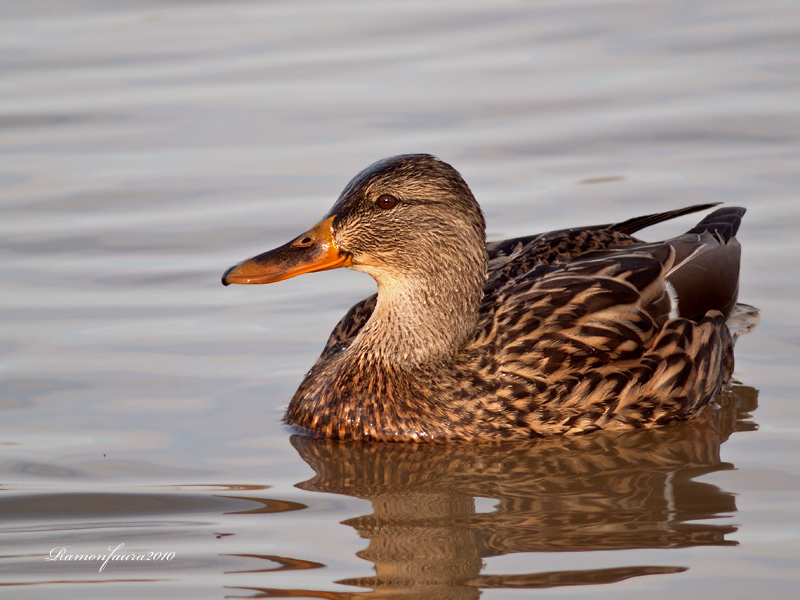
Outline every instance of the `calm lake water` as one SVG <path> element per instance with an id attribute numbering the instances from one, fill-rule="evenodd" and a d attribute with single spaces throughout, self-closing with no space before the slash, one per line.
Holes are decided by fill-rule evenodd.
<path id="1" fill-rule="evenodd" d="M 483 2 L 132 2 L 4 0 L 0 13 L 0 595 L 16 598 L 353 598 L 796 598 L 800 587 L 800 320 L 796 302 L 800 281 L 800 5 L 794 0 Z M 354 173 L 379 158 L 405 152 L 433 152 L 461 170 L 486 212 L 490 239 L 603 222 L 709 201 L 745 206 L 741 299 L 762 309 L 762 323 L 738 343 L 736 383 L 723 397 L 719 420 L 632 434 L 493 446 L 346 445 L 294 437 L 280 422 L 283 409 L 342 313 L 375 288 L 367 276 L 346 270 L 321 273 L 270 285 L 223 288 L 218 281 L 225 267 L 291 239 L 319 220 Z M 109 549 L 168 559 L 132 562 L 47 560 L 55 556 L 107 554 Z M 698 219 L 689 217 L 642 232 L 648 240 L 681 233 Z"/>

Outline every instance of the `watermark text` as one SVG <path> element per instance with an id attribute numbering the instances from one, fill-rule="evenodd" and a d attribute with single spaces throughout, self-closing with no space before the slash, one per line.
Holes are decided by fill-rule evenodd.
<path id="1" fill-rule="evenodd" d="M 101 562 L 98 572 L 103 572 L 109 562 L 119 561 L 132 562 L 155 561 L 171 561 L 175 556 L 175 552 L 123 552 L 124 543 L 121 543 L 116 546 L 108 546 L 108 553 L 96 554 L 86 554 L 70 553 L 70 546 L 66 546 L 56 547 L 51 550 L 49 556 L 45 557 L 45 561 Z"/>

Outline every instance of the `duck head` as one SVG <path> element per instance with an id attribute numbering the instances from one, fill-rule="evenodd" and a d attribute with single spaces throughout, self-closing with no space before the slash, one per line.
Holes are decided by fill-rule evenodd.
<path id="1" fill-rule="evenodd" d="M 272 283 L 309 272 L 345 267 L 369 273 L 378 283 L 378 302 L 369 329 L 378 328 L 377 321 L 390 322 L 394 332 L 385 332 L 382 338 L 406 338 L 406 344 L 421 343 L 433 354 L 450 353 L 468 336 L 476 321 L 487 270 L 484 217 L 471 191 L 459 173 L 448 164 L 430 155 L 416 154 L 397 156 L 378 161 L 361 172 L 347 185 L 330 211 L 319 223 L 283 246 L 241 262 L 224 273 L 222 284 Z M 394 344 L 373 339 L 372 343 L 386 351 Z M 407 357 L 421 353 L 405 347 L 400 354 Z"/>
<path id="2" fill-rule="evenodd" d="M 236 284 L 272 283 L 305 273 L 345 267 L 367 272 L 377 279 L 399 277 L 418 270 L 431 271 L 455 254 L 464 253 L 468 245 L 477 246 L 479 255 L 485 252 L 485 223 L 482 213 L 469 188 L 456 170 L 446 163 L 430 155 L 417 154 L 397 156 L 378 161 L 362 171 L 347 185 L 328 214 L 310 229 L 282 246 L 241 262 L 226 271 L 222 279 L 223 285 Z"/>

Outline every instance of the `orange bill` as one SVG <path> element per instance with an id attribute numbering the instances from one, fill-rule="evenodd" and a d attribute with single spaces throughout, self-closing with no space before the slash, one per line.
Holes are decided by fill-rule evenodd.
<path id="1" fill-rule="evenodd" d="M 283 246 L 243 261 L 227 270 L 222 277 L 222 285 L 237 284 L 260 284 L 276 282 L 306 273 L 343 267 L 351 265 L 351 255 L 341 252 L 334 241 L 332 225 L 334 217 L 332 216 L 320 222 L 309 230 Z"/>

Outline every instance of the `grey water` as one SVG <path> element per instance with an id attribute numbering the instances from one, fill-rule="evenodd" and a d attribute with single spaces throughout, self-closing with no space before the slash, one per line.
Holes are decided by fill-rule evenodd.
<path id="1" fill-rule="evenodd" d="M 800 330 L 796 299 L 800 290 L 800 5 L 791 1 L 594 1 L 326 2 L 6 1 L 0 9 L 0 595 L 16 598 L 278 598 L 628 598 L 795 598 L 800 587 Z M 220 286 L 222 271 L 242 259 L 286 242 L 318 221 L 354 174 L 378 158 L 407 152 L 433 152 L 460 170 L 484 208 L 490 241 L 563 227 L 601 223 L 708 201 L 745 206 L 740 300 L 761 308 L 761 324 L 737 343 L 735 380 L 715 418 L 661 430 L 486 447 L 337 444 L 294 436 L 280 423 L 283 410 L 341 314 L 375 289 L 369 276 L 344 270 L 313 274 L 267 286 Z M 653 240 L 683 232 L 697 220 L 690 216 L 641 232 Z M 111 549 L 140 560 L 105 560 Z"/>

